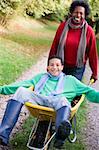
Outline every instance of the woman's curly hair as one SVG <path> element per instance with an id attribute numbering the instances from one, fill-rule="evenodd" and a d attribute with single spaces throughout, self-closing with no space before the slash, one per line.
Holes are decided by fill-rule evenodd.
<path id="1" fill-rule="evenodd" d="M 84 0 L 74 0 L 71 5 L 69 10 L 71 14 L 72 14 L 75 9 L 77 6 L 81 6 L 85 8 L 85 17 L 87 17 L 90 13 L 90 8 L 88 3 Z"/>

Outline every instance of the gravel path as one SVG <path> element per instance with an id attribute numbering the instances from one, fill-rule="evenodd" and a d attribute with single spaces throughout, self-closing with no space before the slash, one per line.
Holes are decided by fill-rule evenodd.
<path id="1" fill-rule="evenodd" d="M 85 144 L 86 144 L 87 148 L 87 150 L 99 150 L 99 106 L 98 104 L 90 103 L 88 101 L 88 106 L 89 108 L 87 117 L 88 117 L 87 121 L 87 125 L 85 129 L 84 127 L 84 139 L 82 139 Z M 33 66 L 28 70 L 21 75 L 21 76 L 17 81 L 28 79 L 29 79 L 38 73 L 43 72 L 41 71 L 45 71 L 46 65 L 48 54 L 49 53 L 44 53 L 44 54 L 37 63 L 37 64 Z M 24 120 L 29 116 L 29 114 L 26 108 L 24 106 L 23 108 L 20 115 L 19 119 L 12 133 L 12 137 L 16 131 L 17 132 L 20 129 L 22 125 Z M 0 121 L 1 121 L 6 105 L 9 98 L 11 98 L 11 96 L 4 96 L 0 95 Z M 89 81 L 89 77 L 88 74 L 90 74 L 90 70 L 88 67 L 86 70 L 86 78 L 87 80 L 85 81 Z M 99 81 L 98 81 L 92 86 L 95 88 L 99 90 Z"/>
<path id="2" fill-rule="evenodd" d="M 88 108 L 89 106 L 87 117 L 87 126 L 88 127 L 84 128 L 84 138 L 83 140 L 87 147 L 87 150 L 99 150 L 99 104 L 93 103 L 88 102 Z M 89 81 L 89 76 L 88 76 L 90 73 L 91 72 L 89 68 L 87 66 L 85 77 L 86 75 L 86 81 Z M 99 91 L 99 80 L 95 82 L 92 86 L 94 88 Z"/>

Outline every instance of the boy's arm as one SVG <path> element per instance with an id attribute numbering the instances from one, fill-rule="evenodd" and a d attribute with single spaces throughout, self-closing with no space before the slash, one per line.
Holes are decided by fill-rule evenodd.
<path id="1" fill-rule="evenodd" d="M 10 94 L 14 94 L 19 87 L 26 87 L 27 88 L 31 86 L 35 87 L 36 83 L 39 81 L 43 74 L 39 74 L 37 75 L 31 79 L 29 80 L 25 80 L 20 82 L 16 82 L 8 85 L 0 86 L 0 94 L 9 95 Z"/>
<path id="2" fill-rule="evenodd" d="M 0 94 L 9 95 L 10 94 L 14 94 L 17 89 L 22 86 L 22 87 L 26 87 L 27 88 L 34 85 L 33 82 L 33 80 L 24 80 L 26 81 L 17 82 L 12 84 L 1 86 L 0 87 Z"/>
<path id="3" fill-rule="evenodd" d="M 99 103 L 99 92 L 97 91 L 93 88 L 89 86 L 84 84 L 75 78 L 74 79 L 75 91 L 77 95 L 86 94 L 86 97 L 90 102 Z"/>
<path id="4" fill-rule="evenodd" d="M 93 89 L 91 90 L 89 90 L 91 91 L 86 94 L 87 99 L 91 102 L 98 103 L 99 103 L 99 91 L 97 91 Z"/>

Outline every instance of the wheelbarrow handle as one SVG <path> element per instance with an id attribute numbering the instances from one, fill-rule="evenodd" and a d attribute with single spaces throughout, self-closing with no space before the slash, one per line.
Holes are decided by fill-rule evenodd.
<path id="1" fill-rule="evenodd" d="M 89 83 L 89 85 L 93 84 L 94 83 L 94 79 L 91 79 Z"/>

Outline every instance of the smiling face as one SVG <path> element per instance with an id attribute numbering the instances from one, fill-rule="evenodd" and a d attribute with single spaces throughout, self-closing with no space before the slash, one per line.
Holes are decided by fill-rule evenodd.
<path id="1" fill-rule="evenodd" d="M 72 16 L 75 23 L 81 23 L 84 18 L 85 20 L 85 8 L 81 6 L 77 6 L 76 8 L 75 6 L 74 12 L 73 10 Z"/>
<path id="2" fill-rule="evenodd" d="M 53 58 L 49 60 L 49 65 L 48 63 L 47 69 L 50 74 L 54 76 L 58 76 L 61 72 L 63 70 L 63 66 L 60 59 L 57 58 Z"/>

